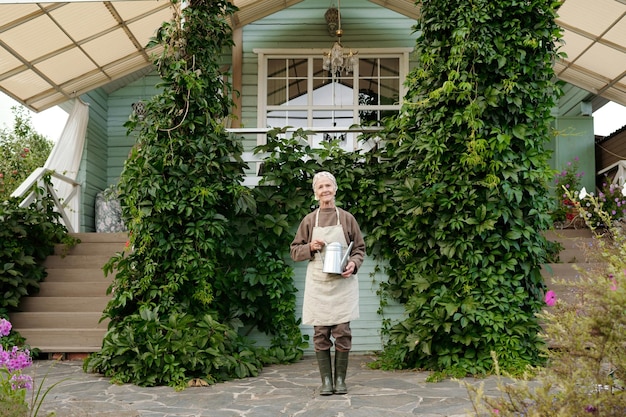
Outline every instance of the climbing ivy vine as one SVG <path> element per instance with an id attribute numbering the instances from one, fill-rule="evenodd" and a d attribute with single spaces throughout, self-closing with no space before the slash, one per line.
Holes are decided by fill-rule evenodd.
<path id="1" fill-rule="evenodd" d="M 227 133 L 223 125 L 232 107 L 231 88 L 221 71 L 220 57 L 232 45 L 231 30 L 227 20 L 236 8 L 228 1 L 188 0 L 181 13 L 163 25 L 152 42 L 164 48 L 154 63 L 162 79 L 161 92 L 146 104 L 147 114 L 144 120 L 134 119 L 127 124 L 129 132 L 139 128 L 139 137 L 124 167 L 119 186 L 123 213 L 130 234 L 129 251 L 116 255 L 105 267 L 106 272 L 115 273 L 111 300 L 104 313 L 110 322 L 101 350 L 85 360 L 85 369 L 111 376 L 115 382 L 130 382 L 140 385 L 168 385 L 181 387 L 190 381 L 202 380 L 211 383 L 231 378 L 256 375 L 264 363 L 295 361 L 301 357 L 305 341 L 300 333 L 295 313 L 295 292 L 290 269 L 283 261 L 288 246 L 277 252 L 266 244 L 287 233 L 275 224 L 253 225 L 259 207 L 268 212 L 267 204 L 257 204 L 252 190 L 241 185 L 246 167 L 241 158 L 241 139 Z M 272 336 L 271 347 L 264 349 L 256 347 L 243 335 L 256 329 Z M 266 223 L 272 221 L 263 213 Z"/>
<path id="2" fill-rule="evenodd" d="M 529 364 L 541 363 L 544 343 L 537 333 L 541 330 L 535 314 L 542 309 L 544 285 L 540 271 L 550 248 L 540 232 L 550 226 L 548 183 L 550 174 L 546 144 L 551 138 L 551 112 L 559 93 L 551 63 L 557 58 L 560 30 L 554 21 L 559 2 L 540 0 L 479 0 L 467 1 L 431 0 L 422 2 L 416 53 L 418 64 L 407 78 L 408 92 L 400 115 L 387 124 L 387 158 L 394 166 L 392 197 L 397 205 L 392 227 L 381 223 L 369 236 L 370 241 L 384 241 L 383 256 L 389 261 L 387 293 L 404 303 L 406 318 L 387 329 L 389 338 L 378 364 L 391 368 L 423 368 L 455 375 L 490 373 L 494 364 L 490 353 L 495 351 L 501 367 L 516 373 Z"/>

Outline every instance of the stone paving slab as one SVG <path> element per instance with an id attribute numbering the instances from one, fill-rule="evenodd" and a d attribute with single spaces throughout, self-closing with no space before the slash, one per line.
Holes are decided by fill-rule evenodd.
<path id="1" fill-rule="evenodd" d="M 456 381 L 449 380 L 436 383 L 425 382 L 430 373 L 411 371 L 383 371 L 370 369 L 366 364 L 374 359 L 366 355 L 351 355 L 347 379 L 349 393 L 345 395 L 318 396 L 320 381 L 315 357 L 309 356 L 295 364 L 266 366 L 258 377 L 230 381 L 210 386 L 189 388 L 178 392 L 169 387 L 139 387 L 131 384 L 113 385 L 109 379 L 97 374 L 83 373 L 81 361 L 36 361 L 30 369 L 37 387 L 45 375 L 44 388 L 60 381 L 49 393 L 38 415 L 44 416 L 53 411 L 60 417 L 278 417 L 462 417 L 473 416 L 471 403 L 466 388 Z M 469 378 L 465 380 L 471 384 L 483 384 L 486 395 L 499 395 L 496 377 L 479 380 Z"/>

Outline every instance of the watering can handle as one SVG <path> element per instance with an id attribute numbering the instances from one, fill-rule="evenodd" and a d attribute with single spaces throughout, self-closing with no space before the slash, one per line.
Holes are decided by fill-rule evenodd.
<path id="1" fill-rule="evenodd" d="M 346 265 L 350 256 L 351 250 L 354 243 L 355 242 L 351 241 L 347 249 L 343 259 L 341 263 L 342 269 L 345 268 Z"/>

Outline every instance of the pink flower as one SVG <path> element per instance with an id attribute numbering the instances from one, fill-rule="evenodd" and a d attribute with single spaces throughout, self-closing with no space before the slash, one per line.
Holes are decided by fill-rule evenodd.
<path id="1" fill-rule="evenodd" d="M 8 336 L 12 328 L 12 326 L 10 322 L 5 319 L 1 318 L 3 319 L 0 319 L 0 336 Z"/>
<path id="2" fill-rule="evenodd" d="M 546 292 L 545 297 L 545 301 L 546 305 L 550 306 L 554 306 L 557 300 L 555 292 L 551 290 L 550 290 Z"/>
<path id="3" fill-rule="evenodd" d="M 612 275 L 614 274 L 610 274 L 609 277 L 609 278 L 611 281 L 611 291 L 617 291 L 617 279 Z"/>
<path id="4" fill-rule="evenodd" d="M 33 380 L 31 376 L 18 374 L 14 374 L 11 378 L 11 385 L 13 390 L 24 389 L 30 390 L 33 386 Z"/>
<path id="5" fill-rule="evenodd" d="M 0 367 L 4 367 L 10 372 L 18 371 L 26 368 L 32 366 L 32 359 L 30 356 L 30 351 L 26 349 L 20 350 L 17 346 L 13 346 L 12 350 L 4 350 L 0 345 Z"/>

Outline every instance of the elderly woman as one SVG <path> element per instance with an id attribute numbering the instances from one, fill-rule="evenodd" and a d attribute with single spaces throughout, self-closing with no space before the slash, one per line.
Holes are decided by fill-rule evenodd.
<path id="1" fill-rule="evenodd" d="M 335 178 L 330 172 L 319 172 L 313 178 L 313 188 L 315 199 L 319 201 L 319 208 L 306 216 L 300 224 L 290 248 L 291 258 L 295 261 L 308 261 L 305 286 L 302 323 L 314 326 L 313 341 L 322 382 L 320 395 L 347 394 L 345 381 L 348 363 L 348 358 L 352 345 L 350 322 L 359 317 L 359 295 L 358 280 L 356 274 L 363 261 L 365 250 L 365 244 L 358 223 L 350 213 L 335 206 L 335 198 L 338 186 Z M 322 272 L 326 244 L 333 242 L 340 242 L 343 254 L 349 246 L 347 242 L 353 242 L 352 249 L 342 274 Z M 331 363 L 331 350 L 333 343 L 330 336 L 334 339 L 335 351 L 335 359 L 334 380 Z"/>

